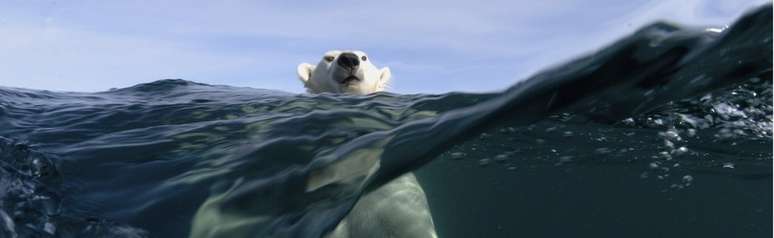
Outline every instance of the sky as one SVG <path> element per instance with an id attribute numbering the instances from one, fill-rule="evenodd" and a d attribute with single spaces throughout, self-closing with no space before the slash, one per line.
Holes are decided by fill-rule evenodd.
<path id="1" fill-rule="evenodd" d="M 478 1 L 433 0 L 361 1 L 257 1 L 235 0 L 213 1 L 175 0 L 164 1 L 148 0 L 103 1 L 95 0 L 40 1 L 36 0 L 2 0 L 0 4 L 0 86 L 63 91 L 96 92 L 169 78 L 178 78 L 205 83 L 271 89 L 297 93 L 305 91 L 296 74 L 296 65 L 305 62 L 316 64 L 324 52 L 333 49 L 358 49 L 367 52 L 371 61 L 380 67 L 389 66 L 393 76 L 390 91 L 400 93 L 484 92 L 501 90 L 543 69 L 592 52 L 654 21 L 664 20 L 690 26 L 722 27 L 730 24 L 745 12 L 770 0 L 530 0 Z"/>

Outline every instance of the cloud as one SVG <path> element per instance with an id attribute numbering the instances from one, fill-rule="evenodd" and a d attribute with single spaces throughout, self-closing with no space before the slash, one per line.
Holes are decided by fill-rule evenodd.
<path id="1" fill-rule="evenodd" d="M 186 72 L 209 73 L 241 69 L 248 65 L 254 64 L 253 59 L 231 55 L 219 55 L 215 53 L 205 52 L 172 42 L 158 39 L 116 36 L 56 27 L 14 26 L 0 27 L 0 35 L 13 36 L 0 38 L 0 54 L 5 56 L 0 65 L 0 81 L 4 85 L 62 90 L 103 90 L 113 87 L 124 86 L 163 78 L 190 77 Z"/>
<path id="2" fill-rule="evenodd" d="M 240 0 L 210 1 L 13 1 L 0 3 L 0 54 L 7 56 L 0 58 L 0 85 L 72 91 L 98 91 L 166 78 L 183 78 L 202 82 L 266 88 L 295 92 L 303 91 L 294 74 L 297 63 L 317 61 L 323 52 L 336 48 L 365 49 L 379 66 L 390 66 L 396 79 L 393 89 L 399 92 L 489 91 L 503 88 L 541 69 L 598 48 L 656 19 L 665 18 L 693 24 L 725 24 L 748 8 L 765 1 L 736 2 L 732 0 L 612 1 L 584 1 L 562 0 L 538 1 L 416 1 L 402 0 L 386 2 L 368 1 L 348 1 L 324 2 L 292 1 L 273 2 Z"/>

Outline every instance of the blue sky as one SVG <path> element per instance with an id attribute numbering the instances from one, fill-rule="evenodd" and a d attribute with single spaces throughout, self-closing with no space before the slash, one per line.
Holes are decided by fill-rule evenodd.
<path id="1" fill-rule="evenodd" d="M 659 19 L 700 26 L 706 25 L 723 27 L 746 11 L 769 0 L 591 0 L 431 1 L 408 0 L 388 1 L 183 1 L 120 1 L 74 0 L 63 1 L 5 0 L 0 3 L 0 86 L 6 86 L 63 91 L 102 91 L 115 87 L 124 87 L 165 78 L 181 78 L 205 83 L 273 89 L 299 93 L 305 91 L 295 75 L 295 67 L 302 62 L 316 63 L 325 51 L 332 49 L 360 49 L 366 51 L 376 65 L 390 67 L 394 76 L 391 91 L 399 93 L 438 93 L 452 91 L 482 92 L 502 89 L 540 70 L 592 51 L 630 33 L 643 25 Z"/>

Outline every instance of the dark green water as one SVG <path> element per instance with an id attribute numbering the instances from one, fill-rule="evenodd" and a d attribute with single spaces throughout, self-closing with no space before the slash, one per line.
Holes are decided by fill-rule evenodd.
<path id="1" fill-rule="evenodd" d="M 334 227 L 360 196 L 404 173 L 414 171 L 425 188 L 439 237 L 772 237 L 772 14 L 770 5 L 750 13 L 721 33 L 663 23 L 652 24 L 595 53 L 544 71 L 501 92 L 486 94 L 403 95 L 382 93 L 366 96 L 328 95 L 297 95 L 267 90 L 201 84 L 182 80 L 165 80 L 99 93 L 66 93 L 0 87 L 0 237 L 189 237 L 218 228 L 244 237 L 319 237 Z M 312 173 L 336 166 L 337 162 L 376 158 L 378 163 L 362 169 L 363 176 L 352 180 L 333 181 L 309 192 L 305 186 Z"/>

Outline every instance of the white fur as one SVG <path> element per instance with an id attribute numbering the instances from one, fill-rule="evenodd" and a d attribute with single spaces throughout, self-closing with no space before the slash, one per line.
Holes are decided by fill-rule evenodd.
<path id="1" fill-rule="evenodd" d="M 361 197 L 352 210 L 326 238 L 437 238 L 425 193 L 412 173 L 408 173 Z M 340 73 L 341 67 L 335 63 L 339 55 L 345 52 L 355 53 L 359 58 L 367 54 L 361 51 L 344 51 L 334 50 L 325 53 L 320 62 L 315 66 L 305 63 L 300 64 L 297 69 L 298 75 L 309 93 L 346 93 L 363 95 L 383 91 L 391 78 L 391 73 L 388 67 L 377 69 L 371 62 L 369 57 L 366 61 L 361 61 L 355 76 L 362 79 L 350 84 L 343 84 L 336 80 L 336 77 L 342 77 Z M 334 58 L 328 62 L 325 57 Z M 318 181 L 310 181 L 310 184 L 314 184 Z"/>
<path id="2" fill-rule="evenodd" d="M 352 210 L 326 238 L 437 238 L 437 236 L 424 191 L 412 173 L 408 173 L 395 179 L 379 188 L 360 198 Z"/>
<path id="3" fill-rule="evenodd" d="M 297 73 L 299 78 L 310 93 L 321 93 L 326 92 L 339 93 L 366 94 L 383 91 L 386 89 L 391 77 L 390 69 L 386 67 L 379 69 L 373 65 L 370 58 L 363 51 L 347 51 L 333 50 L 325 53 L 323 57 L 316 66 L 306 63 L 300 64 L 297 68 Z M 354 75 L 361 80 L 346 84 L 339 83 L 334 79 L 348 76 L 343 74 L 344 70 L 336 62 L 341 54 L 346 52 L 353 53 L 360 58 L 366 55 L 366 61 L 361 60 L 358 68 Z M 330 57 L 334 59 L 327 62 L 326 57 Z"/>

